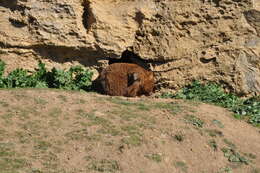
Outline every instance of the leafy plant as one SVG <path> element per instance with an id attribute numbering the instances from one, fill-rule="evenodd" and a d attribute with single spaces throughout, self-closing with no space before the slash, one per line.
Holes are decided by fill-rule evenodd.
<path id="1" fill-rule="evenodd" d="M 253 124 L 257 126 L 260 126 L 260 96 L 257 96 L 246 99 L 239 98 L 239 97 L 235 95 L 230 93 L 226 93 L 221 86 L 218 85 L 213 83 L 203 84 L 202 84 L 198 81 L 194 81 L 194 82 L 189 85 L 188 85 L 175 94 L 168 93 L 164 93 L 161 97 L 166 98 L 171 98 L 186 99 L 200 101 L 208 103 L 210 103 L 227 108 L 235 113 L 235 117 L 239 118 L 243 118 L 248 117 L 248 122 Z"/>
<path id="2" fill-rule="evenodd" d="M 35 83 L 35 87 L 38 88 L 47 88 L 48 86 L 48 82 L 46 81 L 50 81 L 51 76 L 49 72 L 48 74 L 47 68 L 46 70 L 45 64 L 40 61 L 39 61 L 38 65 L 38 69 L 36 69 L 35 73 L 32 75 Z"/>
<path id="3" fill-rule="evenodd" d="M 224 137 L 223 141 L 226 145 L 227 143 L 227 146 L 233 149 L 237 148 L 236 147 L 236 145 L 232 142 L 225 138 Z"/>
<path id="4" fill-rule="evenodd" d="M 94 170 L 100 172 L 107 172 L 111 173 L 119 171 L 120 169 L 119 163 L 115 160 L 112 160 L 104 159 L 102 160 L 95 160 L 90 163 L 88 167 L 89 167 L 90 170 Z"/>
<path id="5" fill-rule="evenodd" d="M 31 76 L 29 75 L 28 74 L 26 70 L 22 69 L 17 69 L 15 70 L 8 74 L 9 75 L 5 78 L 3 78 L 3 82 L 4 82 L 6 88 L 19 88 L 30 87 L 34 87 L 31 85 L 33 85 L 32 83 L 33 81 Z"/>
<path id="6" fill-rule="evenodd" d="M 224 124 L 220 121 L 215 119 L 211 121 L 213 122 L 212 123 L 219 127 L 220 128 L 224 128 Z"/>
<path id="7" fill-rule="evenodd" d="M 162 161 L 162 157 L 161 154 L 153 153 L 155 154 L 146 154 L 145 157 L 156 162 L 161 162 Z"/>
<path id="8" fill-rule="evenodd" d="M 192 115 L 187 115 L 183 118 L 185 118 L 185 121 L 199 128 L 202 128 L 204 124 L 204 122 L 200 119 Z"/>
<path id="9" fill-rule="evenodd" d="M 210 140 L 208 144 L 209 144 L 210 147 L 214 149 L 214 151 L 217 151 L 218 150 L 218 146 L 215 140 Z"/>
<path id="10" fill-rule="evenodd" d="M 184 139 L 184 135 L 180 134 L 175 134 L 177 135 L 174 135 L 175 140 L 180 141 L 178 142 L 182 142 Z"/>
<path id="11" fill-rule="evenodd" d="M 230 162 L 236 162 L 243 163 L 247 165 L 248 165 L 250 161 L 245 157 L 239 154 L 239 153 L 232 149 L 226 148 L 222 148 L 222 152 L 223 152 L 225 157 L 227 157 Z"/>
<path id="12" fill-rule="evenodd" d="M 188 167 L 185 162 L 181 161 L 178 161 L 174 163 L 174 166 L 179 169 L 183 172 L 185 172 L 186 173 L 188 169 Z"/>
<path id="13" fill-rule="evenodd" d="M 91 79 L 93 74 L 91 71 L 83 69 L 81 66 L 76 66 L 72 67 L 67 71 L 54 68 L 50 71 L 47 71 L 44 63 L 39 62 L 38 67 L 32 74 L 29 74 L 27 70 L 21 69 L 17 69 L 11 72 L 5 77 L 3 75 L 5 67 L 5 63 L 0 60 L 0 88 L 23 88 L 27 87 L 38 88 L 57 88 L 71 90 L 89 90 L 91 85 Z"/>
<path id="14" fill-rule="evenodd" d="M 4 62 L 0 60 L 0 77 L 1 79 L 4 72 L 5 66 L 6 64 Z"/>
<path id="15" fill-rule="evenodd" d="M 252 97 L 245 100 L 243 100 L 242 104 L 238 105 L 237 106 L 232 108 L 232 111 L 241 116 L 250 116 L 249 121 L 251 123 L 259 126 L 260 124 L 260 96 L 255 96 L 257 97 Z"/>
<path id="16" fill-rule="evenodd" d="M 0 88 L 3 88 L 4 87 L 3 76 L 4 71 L 5 67 L 5 63 L 4 62 L 0 60 Z"/>
<path id="17" fill-rule="evenodd" d="M 226 168 L 223 168 L 219 171 L 216 173 L 232 173 L 232 168 L 228 167 L 224 167 Z"/>
<path id="18" fill-rule="evenodd" d="M 215 129 L 206 129 L 205 131 L 207 132 L 209 136 L 214 137 L 220 136 L 221 138 L 223 135 L 224 134 L 220 131 Z"/>
<path id="19" fill-rule="evenodd" d="M 214 103 L 221 106 L 228 108 L 233 107 L 239 103 L 240 102 L 239 98 L 234 95 L 226 93 L 224 91 L 221 87 L 216 84 L 212 83 L 210 83 L 206 85 L 201 84 L 199 81 L 194 81 L 193 83 L 184 88 L 174 96 L 175 98 L 188 99 L 201 101 L 210 103 Z"/>

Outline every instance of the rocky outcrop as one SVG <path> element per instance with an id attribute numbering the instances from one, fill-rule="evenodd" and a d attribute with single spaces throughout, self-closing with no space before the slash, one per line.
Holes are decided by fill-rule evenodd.
<path id="1" fill-rule="evenodd" d="M 156 72 L 158 87 L 177 89 L 195 79 L 219 82 L 223 84 L 230 90 L 243 95 L 260 94 L 260 3 L 256 0 L 186 0 L 180 1 L 168 0 L 67 0 L 1 0 L 0 5 L 0 58 L 8 64 L 8 70 L 19 67 L 25 67 L 32 70 L 40 59 L 50 66 L 66 67 L 76 63 L 91 67 L 106 65 L 108 57 L 113 58 L 120 58 L 123 52 L 127 50 L 133 52 L 137 63 L 151 64 L 152 70 L 161 72 Z"/>

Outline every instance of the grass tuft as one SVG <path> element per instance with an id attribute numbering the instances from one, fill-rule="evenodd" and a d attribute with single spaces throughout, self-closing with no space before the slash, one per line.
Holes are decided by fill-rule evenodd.
<path id="1" fill-rule="evenodd" d="M 240 154 L 233 149 L 227 148 L 223 148 L 221 149 L 224 154 L 224 156 L 228 158 L 228 161 L 233 162 L 239 163 L 243 164 L 241 163 L 248 165 L 250 161 L 251 160 L 249 160 L 245 157 Z"/>
<path id="2" fill-rule="evenodd" d="M 112 173 L 113 173 L 120 170 L 120 168 L 118 162 L 116 160 L 112 160 L 105 159 L 101 160 L 96 160 L 91 162 L 88 167 L 90 170 L 94 170 L 99 172 Z"/>
<path id="3" fill-rule="evenodd" d="M 186 122 L 187 122 L 199 128 L 202 128 L 204 124 L 204 122 L 200 119 L 192 115 L 186 115 L 184 118 Z"/>
<path id="4" fill-rule="evenodd" d="M 146 154 L 145 157 L 158 163 L 162 161 L 162 157 L 161 154 L 153 153 L 155 154 Z"/>

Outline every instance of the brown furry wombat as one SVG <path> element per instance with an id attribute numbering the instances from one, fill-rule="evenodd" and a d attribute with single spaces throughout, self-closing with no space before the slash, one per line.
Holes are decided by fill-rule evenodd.
<path id="1" fill-rule="evenodd" d="M 143 95 L 149 95 L 153 92 L 154 88 L 154 79 L 153 72 L 149 71 L 146 70 L 138 65 L 134 64 L 124 63 L 115 63 L 108 66 L 108 67 L 104 69 L 96 80 L 95 83 L 99 85 L 98 90 L 104 94 L 107 94 L 113 96 L 126 96 L 131 97 Z"/>

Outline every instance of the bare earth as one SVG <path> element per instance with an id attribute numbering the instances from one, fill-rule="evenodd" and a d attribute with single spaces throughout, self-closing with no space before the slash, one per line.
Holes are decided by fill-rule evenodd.
<path id="1" fill-rule="evenodd" d="M 17 89 L 13 90 L 0 90 L 0 173 L 96 173 L 100 172 L 111 173 L 241 173 L 260 173 L 260 130 L 245 122 L 234 119 L 229 111 L 219 107 L 195 102 L 167 99 L 149 98 L 145 97 L 137 98 L 111 97 L 90 93 L 43 89 Z"/>

